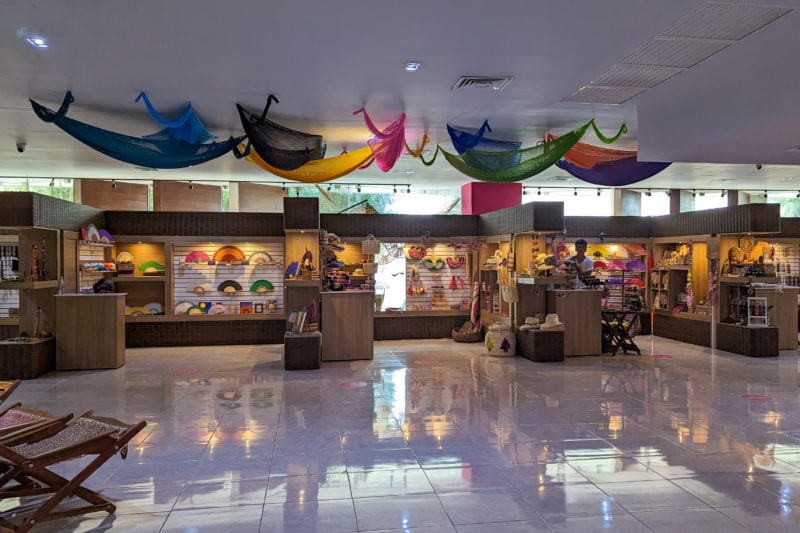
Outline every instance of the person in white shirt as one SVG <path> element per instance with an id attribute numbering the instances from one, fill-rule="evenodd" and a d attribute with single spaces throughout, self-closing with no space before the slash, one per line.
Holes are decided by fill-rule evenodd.
<path id="1" fill-rule="evenodd" d="M 575 255 L 569 257 L 565 260 L 565 264 L 570 272 L 576 273 L 580 276 L 589 275 L 594 269 L 594 262 L 592 258 L 585 255 L 587 248 L 587 241 L 583 239 L 579 239 L 575 241 Z"/>

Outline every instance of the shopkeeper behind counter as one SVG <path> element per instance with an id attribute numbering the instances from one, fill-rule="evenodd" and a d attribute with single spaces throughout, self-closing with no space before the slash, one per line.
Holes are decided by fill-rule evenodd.
<path id="1" fill-rule="evenodd" d="M 587 249 L 587 241 L 583 239 L 579 239 L 575 241 L 575 248 L 576 252 L 574 256 L 566 258 L 564 263 L 569 273 L 574 273 L 580 276 L 591 274 L 594 268 L 594 262 L 592 258 L 586 256 L 585 253 Z"/>

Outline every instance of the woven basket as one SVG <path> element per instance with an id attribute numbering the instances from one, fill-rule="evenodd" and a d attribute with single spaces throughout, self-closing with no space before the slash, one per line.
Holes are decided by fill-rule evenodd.
<path id="1" fill-rule="evenodd" d="M 481 330 L 471 333 L 463 333 L 457 329 L 452 329 L 452 336 L 454 341 L 467 343 L 472 342 L 479 342 L 483 340 L 483 335 Z"/>
<path id="2" fill-rule="evenodd" d="M 362 263 L 362 266 L 365 274 L 375 274 L 377 269 L 377 263 L 371 262 L 364 262 L 366 263 Z"/>
<path id="3" fill-rule="evenodd" d="M 487 355 L 502 357 L 515 356 L 516 338 L 510 325 L 496 323 L 489 327 L 485 339 L 485 347 Z"/>

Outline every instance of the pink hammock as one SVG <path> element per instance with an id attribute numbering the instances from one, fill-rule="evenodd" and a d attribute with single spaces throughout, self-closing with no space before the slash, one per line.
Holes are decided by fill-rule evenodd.
<path id="1" fill-rule="evenodd" d="M 364 107 L 355 111 L 353 114 L 363 113 L 366 126 L 375 137 L 367 141 L 368 144 L 373 151 L 375 162 L 382 171 L 387 172 L 392 169 L 399 158 L 405 150 L 405 133 L 404 126 L 406 116 L 404 112 L 396 121 L 392 123 L 383 131 L 379 130 L 371 120 Z"/>

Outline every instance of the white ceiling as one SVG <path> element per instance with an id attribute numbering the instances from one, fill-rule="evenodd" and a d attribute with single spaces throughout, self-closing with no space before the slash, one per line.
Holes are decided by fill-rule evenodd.
<path id="1" fill-rule="evenodd" d="M 594 117 L 607 134 L 626 122 L 630 131 L 614 148 L 639 150 L 641 160 L 677 162 L 637 188 L 800 190 L 800 150 L 789 150 L 800 145 L 800 9 L 800 0 L 708 3 L 696 0 L 506 0 L 306 1 L 266 2 L 259 0 L 208 2 L 185 0 L 121 2 L 102 0 L 0 0 L 0 177 L 25 177 L 282 181 L 259 168 L 229 155 L 191 169 L 147 171 L 116 161 L 94 151 L 33 115 L 28 97 L 56 110 L 67 89 L 75 95 L 69 116 L 102 128 L 138 136 L 159 130 L 135 97 L 143 89 L 163 115 L 178 114 L 188 100 L 212 132 L 222 138 L 243 133 L 234 104 L 260 110 L 269 92 L 281 99 L 270 111 L 270 118 L 289 127 L 324 135 L 329 156 L 364 145 L 370 134 L 354 111 L 364 105 L 378 126 L 386 126 L 405 110 L 407 143 L 416 147 L 423 133 L 452 152 L 444 124 L 476 129 L 488 118 L 497 137 L 533 145 L 548 132 L 562 134 Z M 606 85 L 626 69 L 619 65 L 667 41 L 723 50 L 619 105 L 563 102 L 594 79 Z M 337 183 L 409 183 L 416 188 L 456 187 L 471 180 L 440 160 L 430 169 L 411 157 L 403 157 L 388 174 L 372 167 L 341 178 Z M 475 88 L 450 91 L 458 76 L 515 76 L 503 92 Z M 525 181 L 524 185 L 590 187 L 554 167 Z M 786 7 L 789 12 L 742 38 L 732 39 L 720 31 L 734 31 L 777 7 Z M 38 34 L 49 40 L 48 49 L 34 49 L 24 38 Z M 685 30 L 709 30 L 712 38 L 680 39 Z M 407 60 L 421 60 L 422 68 L 413 74 L 403 71 Z M 17 142 L 26 142 L 25 153 L 17 153 Z M 645 82 L 661 72 L 648 72 Z"/>

